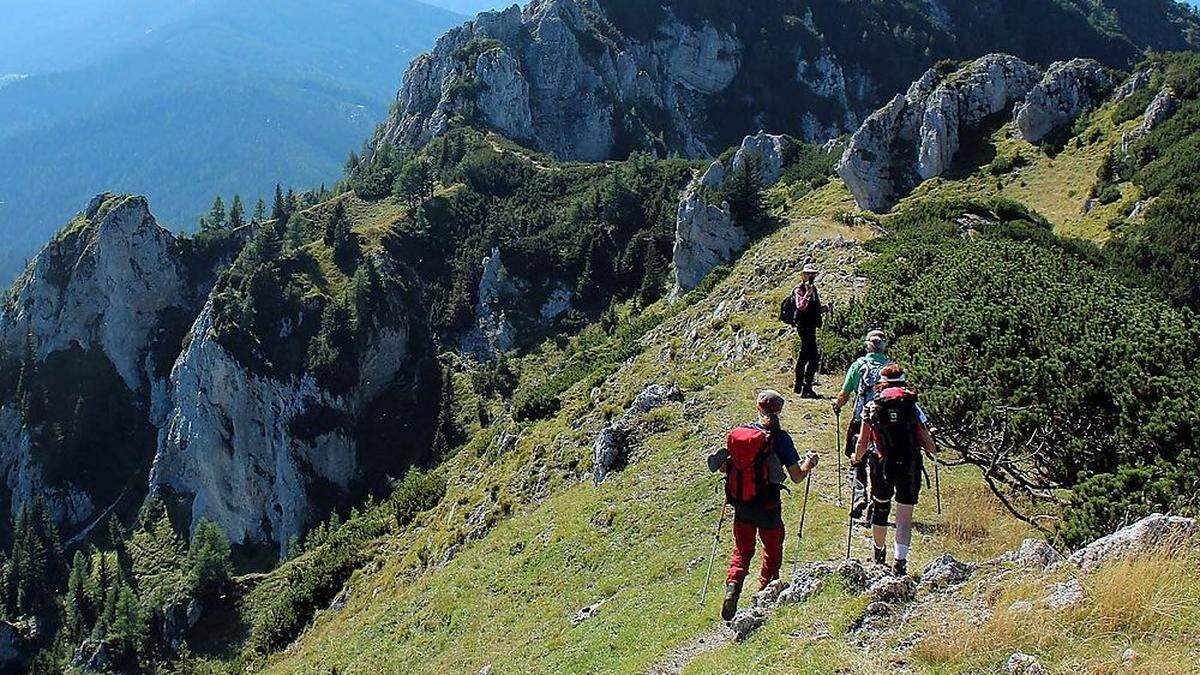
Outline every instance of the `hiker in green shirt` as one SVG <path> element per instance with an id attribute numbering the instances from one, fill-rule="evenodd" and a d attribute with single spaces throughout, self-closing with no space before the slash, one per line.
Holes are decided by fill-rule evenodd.
<path id="1" fill-rule="evenodd" d="M 855 395 L 854 413 L 846 432 L 844 452 L 847 457 L 853 457 L 858 444 L 858 437 L 861 430 L 864 409 L 876 393 L 875 386 L 880 380 L 880 371 L 893 361 L 886 355 L 888 343 L 885 332 L 873 329 L 866 336 L 864 342 L 866 353 L 852 364 L 847 371 L 842 389 L 834 406 L 835 413 L 839 413 L 849 400 L 851 394 Z M 867 468 L 865 463 L 853 464 L 854 477 L 851 484 L 852 498 L 851 516 L 856 520 L 860 518 L 867 505 Z"/>

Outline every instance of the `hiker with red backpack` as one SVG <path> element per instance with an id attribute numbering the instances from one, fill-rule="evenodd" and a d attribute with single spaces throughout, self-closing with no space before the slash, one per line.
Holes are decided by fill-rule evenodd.
<path id="1" fill-rule="evenodd" d="M 809 264 L 803 268 L 801 281 L 783 301 L 780 310 L 780 320 L 795 327 L 799 335 L 800 343 L 796 359 L 793 391 L 803 398 L 815 399 L 820 398 L 813 388 L 815 376 L 819 367 L 820 355 L 815 333 L 822 323 L 824 310 L 815 281 L 819 270 L 813 265 Z"/>
<path id="2" fill-rule="evenodd" d="M 785 479 L 789 478 L 795 483 L 801 483 L 817 465 L 817 453 L 809 453 L 802 461 L 789 434 L 781 428 L 779 418 L 786 400 L 777 392 L 768 390 L 760 393 L 757 400 L 758 418 L 756 422 L 733 429 L 727 436 L 726 447 L 708 458 L 709 470 L 725 473 L 725 499 L 734 511 L 734 545 L 722 608 L 722 618 L 729 621 L 735 615 L 744 580 L 755 552 L 756 536 L 764 543 L 759 582 L 760 590 L 778 577 L 783 563 L 783 546 L 785 531 L 782 515 L 781 493 Z"/>
<path id="3" fill-rule="evenodd" d="M 925 417 L 917 403 L 917 394 L 908 386 L 904 369 L 895 363 L 882 368 L 876 395 L 865 407 L 862 430 L 854 458 L 856 462 L 868 461 L 870 470 L 872 505 L 871 512 L 874 546 L 874 560 L 876 564 L 886 564 L 886 536 L 893 497 L 896 503 L 896 528 L 893 572 L 898 576 L 907 575 L 907 561 L 913 526 L 913 512 L 918 501 L 923 473 L 923 453 L 935 454 L 936 448 Z"/>

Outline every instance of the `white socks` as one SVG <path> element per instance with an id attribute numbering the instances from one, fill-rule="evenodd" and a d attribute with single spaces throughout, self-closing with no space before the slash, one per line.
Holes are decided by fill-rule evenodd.
<path id="1" fill-rule="evenodd" d="M 894 546 L 895 556 L 895 560 L 906 560 L 909 550 L 910 546 L 905 544 L 896 543 Z"/>

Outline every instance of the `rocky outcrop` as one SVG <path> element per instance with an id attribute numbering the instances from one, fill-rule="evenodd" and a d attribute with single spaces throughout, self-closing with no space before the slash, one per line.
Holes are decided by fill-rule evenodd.
<path id="1" fill-rule="evenodd" d="M 1074 553 L 1068 558 L 1069 562 L 1086 571 L 1090 571 L 1112 560 L 1148 552 L 1163 546 L 1190 543 L 1194 546 L 1200 533 L 1200 524 L 1196 519 L 1160 514 L 1154 514 L 1095 541 Z"/>
<path id="2" fill-rule="evenodd" d="M 1168 86 L 1164 86 L 1148 105 L 1143 114 L 1141 122 L 1137 128 L 1126 132 L 1122 135 L 1121 146 L 1122 152 L 1128 153 L 1133 143 L 1147 136 L 1156 128 L 1172 116 L 1178 107 L 1178 100 Z"/>
<path id="3" fill-rule="evenodd" d="M 631 438 L 636 432 L 636 423 L 639 418 L 653 410 L 682 400 L 682 391 L 675 385 L 668 386 L 651 383 L 640 392 L 628 409 L 618 418 L 604 427 L 593 442 L 593 479 L 596 484 L 603 482 L 610 472 L 618 468 L 628 452 Z"/>
<path id="4" fill-rule="evenodd" d="M 420 145 L 446 131 L 465 108 L 493 129 L 562 159 L 601 161 L 629 148 L 694 157 L 712 156 L 722 149 L 715 135 L 717 103 L 747 66 L 735 26 L 720 27 L 706 21 L 687 23 L 666 8 L 658 25 L 641 39 L 612 34 L 604 22 L 604 5 L 593 0 L 535 0 L 522 9 L 515 6 L 500 12 L 487 12 L 442 37 L 431 53 L 416 58 L 406 73 L 396 108 L 374 143 Z M 816 104 L 796 119 L 793 132 L 811 141 L 823 141 L 853 127 L 876 96 L 876 86 L 866 70 L 846 67 L 834 49 L 824 45 L 808 52 L 796 46 L 795 85 L 810 93 Z"/>
<path id="5" fill-rule="evenodd" d="M 516 345 L 515 329 L 509 319 L 507 309 L 529 290 L 527 282 L 510 275 L 502 260 L 500 250 L 494 247 L 491 252 L 482 262 L 482 271 L 478 288 L 475 309 L 475 325 L 463 339 L 462 346 L 465 351 L 481 359 L 491 358 L 498 354 L 512 350 Z"/>
<path id="6" fill-rule="evenodd" d="M 40 358 L 76 345 L 85 350 L 96 347 L 109 358 L 130 391 L 144 390 L 148 385 L 145 358 L 164 310 L 184 306 L 187 284 L 174 235 L 157 224 L 144 197 L 120 197 L 105 193 L 94 198 L 85 210 L 38 253 L 16 284 L 0 318 L 0 338 L 11 353 L 20 353 L 27 335 L 31 336 Z"/>
<path id="7" fill-rule="evenodd" d="M 353 422 L 358 414 L 410 364 L 408 334 L 402 329 L 376 335 L 359 362 L 360 381 L 351 394 L 339 397 L 321 388 L 309 373 L 284 381 L 251 373 L 213 338 L 213 312 L 210 300 L 191 329 L 190 340 L 170 376 L 170 407 L 160 425 L 159 440 L 150 480 L 153 492 L 190 506 L 192 527 L 202 518 L 218 524 L 235 544 L 278 544 L 284 552 L 290 539 L 302 535 L 314 518 L 324 515 L 313 496 L 344 494 L 359 476 Z"/>
<path id="8" fill-rule="evenodd" d="M 1023 103 L 1017 106 L 1014 113 L 1014 129 L 1019 137 L 1031 143 L 1039 142 L 1054 130 L 1075 119 L 1084 112 L 1097 106 L 1107 98 L 1113 87 L 1113 81 L 1107 70 L 1096 61 L 1089 59 L 1075 59 L 1053 64 L 1039 83 L 1028 94 Z"/>
<path id="9" fill-rule="evenodd" d="M 1150 70 L 1140 70 L 1134 73 L 1119 86 L 1113 93 L 1113 101 L 1118 102 L 1122 101 L 1136 93 L 1150 86 L 1154 73 Z"/>
<path id="10" fill-rule="evenodd" d="M 0 620 L 0 672 L 11 673 L 25 672 L 33 656 L 33 650 L 26 632 L 17 625 L 8 621 Z"/>
<path id="11" fill-rule="evenodd" d="M 0 409 L 0 478 L 9 495 L 9 508 L 11 513 L 18 513 L 23 505 L 30 504 L 38 495 L 44 499 L 51 516 L 64 530 L 72 530 L 86 522 L 96 509 L 90 496 L 72 483 L 48 485 L 41 465 L 36 460 L 30 431 L 17 408 L 12 404 L 4 404 Z"/>
<path id="12" fill-rule="evenodd" d="M 463 105 L 474 109 L 489 126 L 512 138 L 523 140 L 561 159 L 600 160 L 611 158 L 623 129 L 629 128 L 626 112 L 634 108 L 653 109 L 666 115 L 674 147 L 691 156 L 705 155 L 708 149 L 699 127 L 692 122 L 693 96 L 715 93 L 727 88 L 740 66 L 740 46 L 735 39 L 710 25 L 688 26 L 672 18 L 659 27 L 656 40 L 598 47 L 595 28 L 586 13 L 600 11 L 590 0 L 535 0 L 522 10 L 515 6 L 500 12 L 487 12 L 442 37 L 432 52 L 415 60 L 406 73 L 396 108 L 376 142 L 420 145 L 446 130 Z M 650 140 L 636 137 L 634 143 L 650 146 Z"/>
<path id="13" fill-rule="evenodd" d="M 965 136 L 985 132 L 985 121 L 1007 111 L 1036 85 L 1041 76 L 1036 69 L 1017 58 L 1005 55 L 988 55 L 949 75 L 930 70 L 912 85 L 909 90 L 869 117 L 852 137 L 836 169 L 862 209 L 881 211 L 888 208 L 923 180 L 940 175 L 950 168 Z"/>
<path id="14" fill-rule="evenodd" d="M 742 224 L 735 223 L 728 203 L 714 204 L 732 175 L 749 167 L 754 170 L 760 187 L 771 187 L 780 180 L 786 162 L 788 141 L 787 137 L 761 133 L 746 137 L 734 156 L 726 162 L 716 161 L 700 176 L 693 180 L 685 190 L 678 208 L 672 266 L 676 295 L 691 290 L 717 266 L 729 262 L 749 244 L 750 238 Z"/>

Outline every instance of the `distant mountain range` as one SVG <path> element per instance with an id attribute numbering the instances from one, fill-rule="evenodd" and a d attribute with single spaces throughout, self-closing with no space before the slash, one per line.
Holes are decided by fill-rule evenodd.
<path id="1" fill-rule="evenodd" d="M 10 280 L 47 236 L 92 195 L 104 189 L 151 194 L 162 221 L 177 229 L 190 228 L 216 195 L 240 192 L 249 204 L 270 194 L 276 181 L 303 188 L 338 179 L 345 156 L 382 120 L 409 60 L 432 45 L 437 36 L 467 17 L 417 0 L 284 1 L 181 0 L 167 3 L 147 0 L 49 0 L 0 10 L 0 168 L 0 231 L 8 245 L 0 256 L 0 278 Z M 489 4 L 450 2 L 464 8 Z"/>

